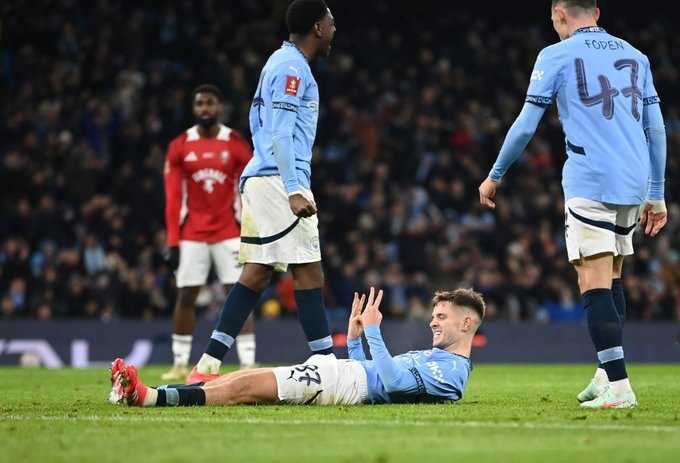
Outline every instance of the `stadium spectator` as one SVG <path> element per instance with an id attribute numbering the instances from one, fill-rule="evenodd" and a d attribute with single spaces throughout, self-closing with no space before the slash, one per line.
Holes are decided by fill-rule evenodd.
<path id="1" fill-rule="evenodd" d="M 565 260 L 560 182 L 564 139 L 553 107 L 507 184 L 494 216 L 476 206 L 477 185 L 492 163 L 526 91 L 526 77 L 540 48 L 558 40 L 543 22 L 526 19 L 499 25 L 458 8 L 427 10 L 408 16 L 392 10 L 386 0 L 362 2 L 363 18 L 380 17 L 380 27 L 335 8 L 340 34 L 331 57 L 315 66 L 322 101 L 313 171 L 328 282 L 328 307 L 349 309 L 350 288 L 386 287 L 385 316 L 402 318 L 427 318 L 428 294 L 435 288 L 471 285 L 486 295 L 488 319 L 563 321 L 573 318 L 576 276 Z M 248 133 L 247 116 L 260 67 L 286 34 L 279 28 L 285 1 L 273 13 L 260 2 L 231 2 L 228 9 L 213 1 L 200 4 L 167 2 L 161 8 L 139 4 L 123 15 L 120 0 L 54 2 L 49 21 L 20 2 L 3 3 L 3 50 L 0 55 L 2 159 L 0 165 L 0 317 L 97 318 L 169 316 L 174 298 L 171 271 L 163 260 L 163 147 L 191 121 L 187 93 L 208 76 L 220 83 L 226 97 L 226 116 L 241 133 Z M 660 240 L 635 243 L 639 252 L 625 268 L 629 318 L 645 320 L 680 319 L 680 183 L 671 180 L 680 174 L 680 157 L 669 155 L 667 191 L 670 221 Z M 669 19 L 658 18 L 629 28 L 632 18 L 604 18 L 603 25 L 612 33 L 636 31 L 630 40 L 649 53 L 658 91 L 663 96 L 670 154 L 680 151 L 680 41 Z"/>

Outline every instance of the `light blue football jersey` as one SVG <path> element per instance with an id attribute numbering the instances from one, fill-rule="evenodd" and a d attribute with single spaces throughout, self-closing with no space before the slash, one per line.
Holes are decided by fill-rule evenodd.
<path id="1" fill-rule="evenodd" d="M 566 199 L 578 197 L 614 204 L 627 205 L 641 204 L 646 198 L 650 171 L 650 155 L 643 126 L 643 105 L 659 104 L 659 100 L 653 81 L 648 58 L 626 41 L 611 35 L 598 26 L 578 29 L 571 37 L 542 50 L 537 59 L 530 80 L 526 101 L 539 106 L 549 106 L 556 96 L 559 115 L 564 131 L 568 159 L 564 163 L 562 183 Z"/>
<path id="2" fill-rule="evenodd" d="M 312 149 L 316 134 L 319 109 L 319 90 L 308 63 L 305 57 L 295 44 L 285 41 L 281 47 L 271 55 L 262 70 L 249 115 L 254 150 L 253 157 L 245 168 L 241 178 L 241 184 L 249 177 L 280 175 L 288 193 L 299 191 L 301 187 L 310 189 Z"/>

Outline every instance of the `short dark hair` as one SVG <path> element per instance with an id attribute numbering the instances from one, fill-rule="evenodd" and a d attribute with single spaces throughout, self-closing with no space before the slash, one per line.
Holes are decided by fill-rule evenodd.
<path id="1" fill-rule="evenodd" d="M 289 6 L 286 13 L 286 23 L 289 33 L 305 35 L 309 33 L 315 23 L 323 18 L 327 13 L 328 8 L 324 0 L 294 0 Z"/>
<path id="2" fill-rule="evenodd" d="M 220 89 L 216 86 L 211 84 L 202 84 L 195 88 L 192 93 L 192 102 L 198 93 L 208 93 L 213 94 L 217 98 L 219 102 L 224 102 L 224 96 Z"/>
<path id="3" fill-rule="evenodd" d="M 478 315 L 481 323 L 484 317 L 486 305 L 482 295 L 472 289 L 460 288 L 452 291 L 444 290 L 436 291 L 432 300 L 432 305 L 434 306 L 441 302 L 448 302 L 456 306 L 470 308 Z"/>
<path id="4" fill-rule="evenodd" d="M 580 8 L 584 10 L 594 10 L 597 6 L 597 0 L 552 0 L 552 8 L 559 4 L 563 4 L 565 8 L 569 9 L 576 8 Z"/>

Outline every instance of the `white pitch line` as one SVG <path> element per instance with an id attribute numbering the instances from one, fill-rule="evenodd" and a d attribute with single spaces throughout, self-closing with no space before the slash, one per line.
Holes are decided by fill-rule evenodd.
<path id="1" fill-rule="evenodd" d="M 324 419 L 296 420 L 244 417 L 206 417 L 142 415 L 114 415 L 106 416 L 92 415 L 84 416 L 50 415 L 31 416 L 25 415 L 6 415 L 0 417 L 0 421 L 59 421 L 74 422 L 79 421 L 90 422 L 94 421 L 111 422 L 132 422 L 175 423 L 179 422 L 196 423 L 256 424 L 294 426 L 303 425 L 326 425 L 355 427 L 359 426 L 382 427 L 424 427 L 520 429 L 538 430 L 542 429 L 561 430 L 620 431 L 680 433 L 680 427 L 652 425 L 576 424 L 560 423 L 518 422 L 470 421 L 449 421 L 445 422 L 409 421 L 357 420 L 340 419 L 338 420 Z"/>

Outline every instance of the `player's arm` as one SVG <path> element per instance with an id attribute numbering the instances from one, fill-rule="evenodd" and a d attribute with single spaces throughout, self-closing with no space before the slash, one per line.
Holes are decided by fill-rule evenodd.
<path id="1" fill-rule="evenodd" d="M 164 186 L 166 203 L 165 208 L 166 236 L 166 242 L 169 249 L 169 260 L 172 267 L 176 269 L 178 258 L 178 251 L 180 232 L 180 215 L 182 199 L 182 180 L 181 159 L 178 140 L 174 140 L 170 145 L 166 157 L 164 168 Z"/>
<path id="2" fill-rule="evenodd" d="M 491 208 L 495 208 L 495 203 L 491 200 L 495 195 L 497 185 L 510 167 L 522 154 L 535 132 L 545 112 L 547 106 L 526 102 L 519 115 L 508 132 L 501 148 L 499 155 L 490 172 L 487 178 L 482 184 L 479 189 L 481 204 Z"/>
<path id="3" fill-rule="evenodd" d="M 643 103 L 643 126 L 647 137 L 651 168 L 647 200 L 645 202 L 641 217 L 641 223 L 645 228 L 645 233 L 654 236 L 664 227 L 667 221 L 667 214 L 664 196 L 666 159 L 667 155 L 667 146 L 665 126 L 663 117 L 660 107 L 660 102 L 653 84 L 651 72 L 648 67 L 645 83 Z"/>
<path id="4" fill-rule="evenodd" d="M 272 134 L 273 154 L 277 164 L 278 170 L 289 198 L 291 209 L 295 215 L 302 217 L 308 217 L 316 213 L 315 206 L 301 194 L 302 188 L 299 182 L 296 169 L 293 135 L 299 109 L 306 84 L 306 76 L 295 66 L 285 64 L 276 70 L 272 86 Z"/>
<path id="5" fill-rule="evenodd" d="M 498 184 L 503 176 L 511 166 L 521 155 L 534 134 L 546 109 L 552 104 L 554 96 L 562 83 L 562 64 L 563 58 L 554 46 L 541 51 L 536 61 L 531 75 L 524 106 L 507 134 L 496 161 L 488 176 L 479 187 L 480 203 L 489 208 L 495 208 L 494 198 Z"/>
<path id="6" fill-rule="evenodd" d="M 361 336 L 363 332 L 363 327 L 361 323 L 361 313 L 366 297 L 363 293 L 360 298 L 356 291 L 354 295 L 352 307 L 349 319 L 347 334 L 347 345 L 349 358 L 355 360 L 366 360 L 366 358 L 361 339 Z"/>
<path id="7" fill-rule="evenodd" d="M 381 289 L 376 296 L 374 288 L 370 288 L 367 305 L 361 317 L 361 319 L 371 355 L 377 369 L 380 378 L 387 392 L 399 392 L 406 393 L 418 391 L 418 384 L 413 373 L 395 361 L 389 352 L 385 344 L 380 331 L 380 323 L 382 319 L 382 315 L 379 310 L 379 306 L 384 292 Z"/>

